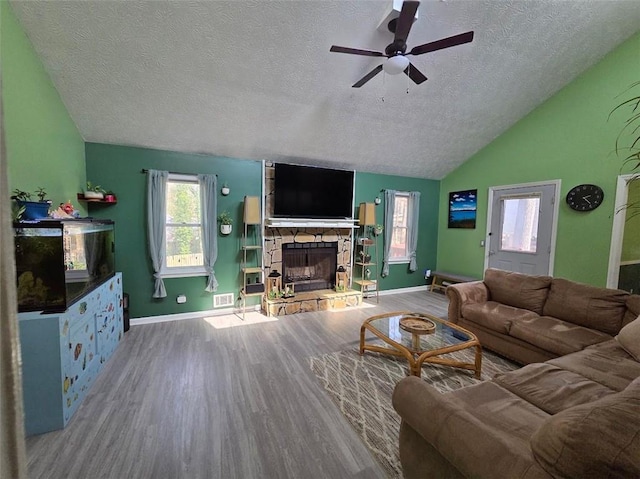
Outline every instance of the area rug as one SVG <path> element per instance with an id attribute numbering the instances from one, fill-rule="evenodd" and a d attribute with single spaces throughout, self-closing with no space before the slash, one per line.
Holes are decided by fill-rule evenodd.
<path id="1" fill-rule="evenodd" d="M 309 358 L 311 369 L 321 382 L 324 388 L 390 478 L 402 478 L 398 447 L 400 418 L 392 406 L 391 397 L 396 383 L 408 374 L 407 361 L 368 351 L 361 357 L 356 348 Z M 519 366 L 488 351 L 483 350 L 482 379 L 476 379 L 472 372 L 449 367 L 434 365 L 423 366 L 422 378 L 442 393 L 478 383 L 491 378 L 497 373 L 517 369 Z M 446 355 L 461 361 L 474 362 L 474 348 Z"/>

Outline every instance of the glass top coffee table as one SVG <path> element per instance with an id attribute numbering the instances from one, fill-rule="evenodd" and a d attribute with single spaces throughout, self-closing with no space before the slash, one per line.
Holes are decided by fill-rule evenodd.
<path id="1" fill-rule="evenodd" d="M 428 314 L 402 311 L 382 314 L 366 319 L 363 324 L 360 333 L 360 355 L 366 350 L 406 358 L 409 364 L 410 374 L 420 377 L 423 363 L 428 363 L 449 366 L 474 371 L 476 377 L 480 379 L 482 356 L 481 345 L 474 334 L 457 325 Z M 475 360 L 471 363 L 444 356 L 451 353 L 470 348 L 475 348 Z M 370 339 L 381 339 L 387 346 L 371 343 Z M 372 333 L 374 337 L 366 335 L 366 331 Z"/>

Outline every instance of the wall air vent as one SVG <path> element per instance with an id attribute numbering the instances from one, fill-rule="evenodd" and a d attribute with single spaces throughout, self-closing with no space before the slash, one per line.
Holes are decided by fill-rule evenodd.
<path id="1" fill-rule="evenodd" d="M 226 293 L 224 294 L 213 295 L 214 306 L 213 304 L 213 308 L 226 307 L 233 307 L 234 303 L 234 293 Z"/>

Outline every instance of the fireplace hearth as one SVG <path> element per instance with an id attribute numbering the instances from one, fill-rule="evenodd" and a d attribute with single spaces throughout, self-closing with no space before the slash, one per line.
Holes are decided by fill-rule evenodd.
<path id="1" fill-rule="evenodd" d="M 337 267 L 338 242 L 313 242 L 311 243 L 283 243 L 282 248 L 282 284 L 293 283 L 296 292 L 332 289 L 335 285 L 335 275 Z"/>

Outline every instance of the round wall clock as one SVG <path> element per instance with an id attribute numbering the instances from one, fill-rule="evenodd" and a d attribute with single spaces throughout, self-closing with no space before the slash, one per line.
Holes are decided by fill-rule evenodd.
<path id="1" fill-rule="evenodd" d="M 566 200 L 569 207 L 577 211 L 591 211 L 601 205 L 604 198 L 604 192 L 599 186 L 591 184 L 583 184 L 574 187 L 567 193 Z"/>

